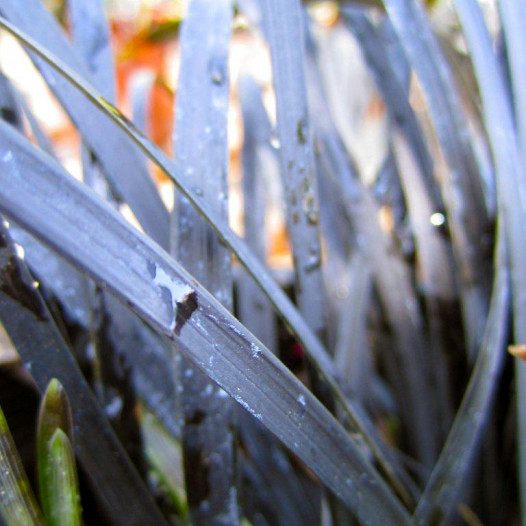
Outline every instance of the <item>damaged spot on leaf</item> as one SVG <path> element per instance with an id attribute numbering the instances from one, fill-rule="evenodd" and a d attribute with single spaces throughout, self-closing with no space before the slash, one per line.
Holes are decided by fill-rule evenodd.
<path id="1" fill-rule="evenodd" d="M 194 290 L 185 295 L 182 302 L 177 302 L 176 317 L 176 322 L 174 330 L 175 334 L 179 335 L 181 330 L 192 314 L 198 307 L 198 303 L 197 294 Z"/>

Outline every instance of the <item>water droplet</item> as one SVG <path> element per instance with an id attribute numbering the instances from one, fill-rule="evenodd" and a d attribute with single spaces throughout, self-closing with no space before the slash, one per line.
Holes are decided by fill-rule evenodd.
<path id="1" fill-rule="evenodd" d="M 12 160 L 13 156 L 11 151 L 6 151 L 2 156 L 2 160 L 5 162 L 9 162 Z"/>
<path id="2" fill-rule="evenodd" d="M 18 244 L 19 243 L 14 243 L 15 252 L 18 258 L 22 260 L 26 259 L 25 258 L 25 252 L 24 247 Z"/>
<path id="3" fill-rule="evenodd" d="M 319 254 L 320 250 L 320 245 L 316 243 L 310 246 L 312 247 L 309 248 L 309 252 L 314 255 Z"/>
<path id="4" fill-rule="evenodd" d="M 221 398 L 228 398 L 229 396 L 227 392 L 220 388 L 219 388 L 217 392 L 218 397 Z"/>
<path id="5" fill-rule="evenodd" d="M 304 407 L 306 406 L 306 402 L 305 398 L 303 394 L 300 394 L 297 399 L 300 405 Z"/>
<path id="6" fill-rule="evenodd" d="M 438 212 L 431 214 L 430 221 L 432 225 L 437 227 L 441 226 L 445 224 L 446 218 L 444 214 Z"/>
<path id="7" fill-rule="evenodd" d="M 304 269 L 306 272 L 310 272 L 320 267 L 321 261 L 320 255 L 318 253 L 317 255 L 313 255 L 309 257 L 305 266 Z"/>
<path id="8" fill-rule="evenodd" d="M 185 370 L 184 374 L 185 378 L 191 378 L 194 374 L 194 370 L 189 368 Z"/>
<path id="9" fill-rule="evenodd" d="M 315 199 L 312 193 L 306 193 L 303 199 L 303 210 L 308 222 L 312 225 L 318 224 L 319 220 L 319 216 L 318 211 L 316 205 Z"/>
<path id="10" fill-rule="evenodd" d="M 297 134 L 298 142 L 303 145 L 306 144 L 307 140 L 307 127 L 306 122 L 304 118 L 302 118 L 297 124 Z"/>
<path id="11" fill-rule="evenodd" d="M 194 193 L 199 196 L 203 196 L 204 194 L 203 189 L 199 187 L 195 187 L 197 188 L 194 188 Z"/>
<path id="12" fill-rule="evenodd" d="M 273 148 L 277 150 L 281 149 L 281 145 L 279 137 L 276 130 L 274 128 L 271 133 L 270 139 L 270 143 Z"/>
<path id="13" fill-rule="evenodd" d="M 105 407 L 105 413 L 109 419 L 114 419 L 118 417 L 122 409 L 123 405 L 123 401 L 121 397 L 117 396 L 112 399 Z"/>
<path id="14" fill-rule="evenodd" d="M 364 484 L 368 484 L 369 480 L 369 478 L 367 474 L 366 473 L 362 473 L 359 478 L 360 482 L 360 483 Z"/>
<path id="15" fill-rule="evenodd" d="M 347 298 L 349 295 L 349 288 L 346 286 L 338 286 L 335 292 L 337 298 L 342 300 Z"/>
<path id="16" fill-rule="evenodd" d="M 220 85 L 224 83 L 226 79 L 226 65 L 225 60 L 214 57 L 209 61 L 209 69 L 210 77 L 213 83 L 217 85 Z"/>
<path id="17" fill-rule="evenodd" d="M 204 392 L 205 395 L 210 396 L 213 392 L 213 388 L 212 384 L 208 384 L 205 389 Z"/>

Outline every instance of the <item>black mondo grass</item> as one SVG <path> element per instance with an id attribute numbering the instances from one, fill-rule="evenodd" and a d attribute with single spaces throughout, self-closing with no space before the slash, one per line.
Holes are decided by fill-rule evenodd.
<path id="1" fill-rule="evenodd" d="M 503 0 L 497 7 L 471 0 L 420 2 L 416 0 L 373 2 L 274 0 L 168 1 L 123 16 L 125 3 L 96 0 L 2 0 L 0 14 L 0 524 L 17 525 L 351 525 L 526 524 L 525 283 L 526 246 L 524 45 L 520 22 L 526 19 L 525 7 L 516 0 Z M 68 153 L 28 87 L 24 67 L 43 86 L 75 141 Z M 161 66 L 144 62 L 144 51 L 164 56 Z M 13 48 L 25 59 L 19 70 L 7 55 Z M 144 68 L 122 77 L 134 60 Z M 29 397 L 41 398 L 38 418 Z"/>

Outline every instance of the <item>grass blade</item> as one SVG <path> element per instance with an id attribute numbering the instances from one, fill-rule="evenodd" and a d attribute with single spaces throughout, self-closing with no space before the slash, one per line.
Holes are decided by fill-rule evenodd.
<path id="1" fill-rule="evenodd" d="M 51 526 L 80 526 L 81 522 L 80 500 L 74 455 L 72 446 L 73 434 L 73 424 L 71 411 L 66 393 L 58 380 L 52 378 L 43 396 L 40 409 L 37 430 L 37 462 L 40 500 L 47 523 Z"/>
<path id="2" fill-rule="evenodd" d="M 153 242 L 139 233 L 114 211 L 11 129 L 0 123 L 0 151 L 4 152 L 0 174 L 0 210 L 21 223 L 35 235 L 85 271 L 128 305 L 169 342 L 177 339 L 177 344 L 206 374 L 257 418 L 316 473 L 325 484 L 362 520 L 377 524 L 408 524 L 408 514 L 344 430 L 303 385 L 199 284 Z"/>
<path id="3" fill-rule="evenodd" d="M 47 517 L 47 525 L 52 526 L 78 526 L 82 524 L 81 516 L 80 499 L 78 491 L 78 483 L 72 445 L 67 435 L 62 429 L 58 428 L 53 434 L 48 444 L 48 475 L 46 482 L 49 488 L 49 497 L 50 513 Z"/>
<path id="4" fill-rule="evenodd" d="M 183 517 L 187 517 L 188 513 L 188 507 L 184 480 L 183 465 L 183 457 L 180 442 L 175 440 L 172 434 L 167 431 L 159 420 L 158 421 L 152 413 L 145 413 L 142 418 L 141 423 L 141 429 L 144 437 L 146 453 L 147 457 L 163 488 L 169 495 L 176 512 Z"/>
<path id="5" fill-rule="evenodd" d="M 43 526 L 43 520 L 32 491 L 8 427 L 4 414 L 0 407 L 0 516 L 7 526 Z"/>
<path id="6" fill-rule="evenodd" d="M 381 228 L 378 222 L 378 206 L 371 195 L 352 170 L 352 166 L 331 120 L 322 90 L 318 72 L 312 63 L 308 68 L 313 107 L 312 115 L 316 117 L 315 127 L 318 138 L 323 146 L 320 153 L 320 160 L 325 177 L 331 177 L 337 186 L 344 202 L 347 215 L 354 229 L 359 250 L 363 252 L 374 273 L 382 304 L 395 337 L 396 367 L 393 379 L 395 384 L 403 378 L 404 388 L 397 392 L 404 393 L 410 390 L 412 394 L 399 401 L 404 412 L 402 416 L 409 431 L 411 448 L 430 466 L 438 451 L 437 438 L 435 434 L 433 412 L 434 400 L 427 380 L 426 348 L 423 330 L 423 321 L 418 309 L 414 308 L 417 301 L 409 270 L 394 248 L 392 239 Z M 394 353 L 389 353 L 385 359 L 394 358 Z"/>
<path id="7" fill-rule="evenodd" d="M 516 342 L 521 344 L 526 341 L 526 268 L 526 230 L 525 189 L 526 173 L 518 147 L 518 142 L 509 94 L 500 68 L 492 48 L 492 42 L 479 6 L 474 2 L 461 0 L 454 3 L 469 48 L 481 94 L 483 115 L 495 165 L 498 208 L 506 233 L 509 250 L 509 259 L 511 276 L 514 334 Z M 520 493 L 522 497 L 522 522 L 526 525 L 526 503 L 524 499 L 526 484 L 526 418 L 526 368 L 525 364 L 516 360 L 516 378 L 517 400 Z"/>
<path id="8" fill-rule="evenodd" d="M 377 88 L 381 94 L 391 118 L 404 135 L 411 150 L 421 169 L 427 193 L 433 204 L 434 211 L 443 209 L 442 197 L 439 191 L 433 172 L 433 162 L 426 144 L 422 130 L 409 101 L 408 79 L 404 82 L 396 67 L 406 68 L 406 64 L 398 64 L 406 57 L 398 58 L 403 54 L 400 44 L 393 33 L 392 24 L 385 18 L 379 27 L 375 27 L 363 9 L 348 8 L 343 11 L 344 18 L 358 40 L 368 65 L 374 76 Z"/>
<path id="9" fill-rule="evenodd" d="M 84 60 L 88 69 L 91 73 L 94 84 L 108 101 L 116 101 L 116 89 L 114 73 L 115 69 L 110 37 L 110 30 L 104 13 L 102 0 L 68 0 L 68 8 L 74 45 Z"/>
<path id="10" fill-rule="evenodd" d="M 480 345 L 489 302 L 489 287 L 487 276 L 491 270 L 489 252 L 491 241 L 490 232 L 481 184 L 465 118 L 462 112 L 449 67 L 429 26 L 423 8 L 417 0 L 383 0 L 386 10 L 409 60 L 421 83 L 431 117 L 448 166 L 449 172 L 441 185 L 447 211 L 455 258 L 460 278 L 460 291 L 468 352 L 471 358 Z"/>
<path id="11" fill-rule="evenodd" d="M 261 4 L 265 31 L 271 53 L 273 77 L 277 108 L 277 131 L 280 145 L 278 153 L 280 160 L 287 214 L 286 215 L 294 260 L 295 292 L 300 311 L 309 325 L 323 342 L 326 335 L 326 314 L 325 295 L 321 271 L 321 240 L 319 226 L 319 202 L 308 110 L 304 66 L 304 37 L 303 33 L 304 17 L 299 0 L 285 2 L 270 0 L 263 0 Z"/>
<path id="12" fill-rule="evenodd" d="M 506 240 L 501 228 L 495 262 L 496 275 L 490 311 L 487 322 L 483 343 L 479 353 L 466 391 L 443 450 L 421 497 L 414 515 L 415 524 L 447 524 L 448 518 L 458 501 L 461 492 L 464 488 L 464 482 L 476 454 L 484 427 L 490 416 L 491 405 L 505 357 L 505 347 L 508 334 L 510 289 L 506 244 Z"/>
<path id="13" fill-rule="evenodd" d="M 244 137 L 242 154 L 244 218 L 244 236 L 247 244 L 262 263 L 266 261 L 266 243 L 265 222 L 266 206 L 268 198 L 267 189 L 271 184 L 270 180 L 273 175 L 277 175 L 277 160 L 270 145 L 271 131 L 269 122 L 261 100 L 261 89 L 251 77 L 241 77 L 238 87 L 244 126 Z M 274 314 L 268 300 L 245 271 L 238 283 L 238 298 L 239 320 L 267 347 L 276 353 L 277 347 L 277 334 Z"/>
<path id="14" fill-rule="evenodd" d="M 523 94 L 526 86 L 526 44 L 523 36 L 523 30 L 526 24 L 526 9 L 523 0 L 502 0 L 498 5 L 500 12 L 503 29 L 506 42 L 506 48 L 511 76 L 516 126 L 519 140 L 519 146 L 523 161 L 523 165 L 526 165 L 526 98 Z"/>
<path id="15" fill-rule="evenodd" d="M 67 397 L 62 386 L 58 380 L 53 377 L 44 393 L 41 403 L 37 427 L 37 465 L 40 500 L 46 520 L 50 520 L 54 512 L 54 508 L 56 503 L 52 495 L 53 490 L 50 483 L 50 468 L 51 457 L 49 448 L 52 437 L 57 429 L 61 429 L 72 441 L 73 433 L 73 427 L 71 411 Z"/>
<path id="16" fill-rule="evenodd" d="M 174 149 L 177 169 L 182 173 L 186 173 L 196 192 L 202 195 L 205 202 L 224 220 L 228 221 L 228 168 L 227 115 L 229 100 L 228 54 L 233 13 L 231 0 L 217 0 L 212 4 L 207 0 L 191 0 L 181 31 L 181 60 L 175 117 Z M 183 354 L 177 366 L 179 384 L 182 388 L 180 401 L 183 420 L 182 433 L 186 486 L 191 520 L 197 526 L 225 522 L 234 526 L 240 523 L 237 501 L 235 438 L 235 403 Z M 188 200 L 176 191 L 172 227 L 171 252 L 179 263 L 187 270 L 231 312 L 233 306 L 233 286 L 230 251 L 220 241 Z"/>

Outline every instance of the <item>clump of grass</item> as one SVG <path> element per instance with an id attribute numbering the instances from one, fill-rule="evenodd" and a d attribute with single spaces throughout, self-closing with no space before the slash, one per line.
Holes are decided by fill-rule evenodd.
<path id="1" fill-rule="evenodd" d="M 191 1 L 185 18 L 161 23 L 180 44 L 181 70 L 175 96 L 172 157 L 148 138 L 148 105 L 155 81 L 137 82 L 131 94 L 134 111 L 131 121 L 118 110 L 110 30 L 100 2 L 70 0 L 56 19 L 39 0 L 3 0 L 0 26 L 23 45 L 81 137 L 82 182 L 74 179 L 61 164 L 50 141 L 14 79 L 0 76 L 0 212 L 6 217 L 0 228 L 0 320 L 37 388 L 44 393 L 38 427 L 36 459 L 41 515 L 3 418 L 0 422 L 2 519 L 9 524 L 228 524 L 351 524 L 452 524 L 465 517 L 491 524 L 512 524 L 520 515 L 517 493 L 524 494 L 522 363 L 513 372 L 504 349 L 523 346 L 525 218 L 521 41 L 518 2 L 507 0 L 499 6 L 503 37 L 489 33 L 477 2 L 458 0 L 454 7 L 468 51 L 460 52 L 451 41 L 441 40 L 430 21 L 442 3 L 425 7 L 414 0 L 384 0 L 382 6 L 271 0 Z M 229 225 L 229 200 L 237 199 L 227 176 L 240 168 L 229 162 L 228 121 L 231 101 L 240 106 L 244 138 L 241 155 L 244 238 Z M 229 78 L 229 44 L 235 40 L 264 44 L 272 73 L 264 84 L 246 65 L 242 75 Z M 268 262 L 269 216 L 278 209 L 286 234 L 291 265 L 283 272 Z M 174 185 L 174 208 L 165 205 L 151 166 Z M 135 227 L 123 216 L 124 205 L 134 213 Z M 520 485 L 510 479 L 510 467 L 517 472 Z M 76 479 L 75 456 L 80 464 L 80 486 Z M 376 143 L 365 141 L 374 126 Z"/>

